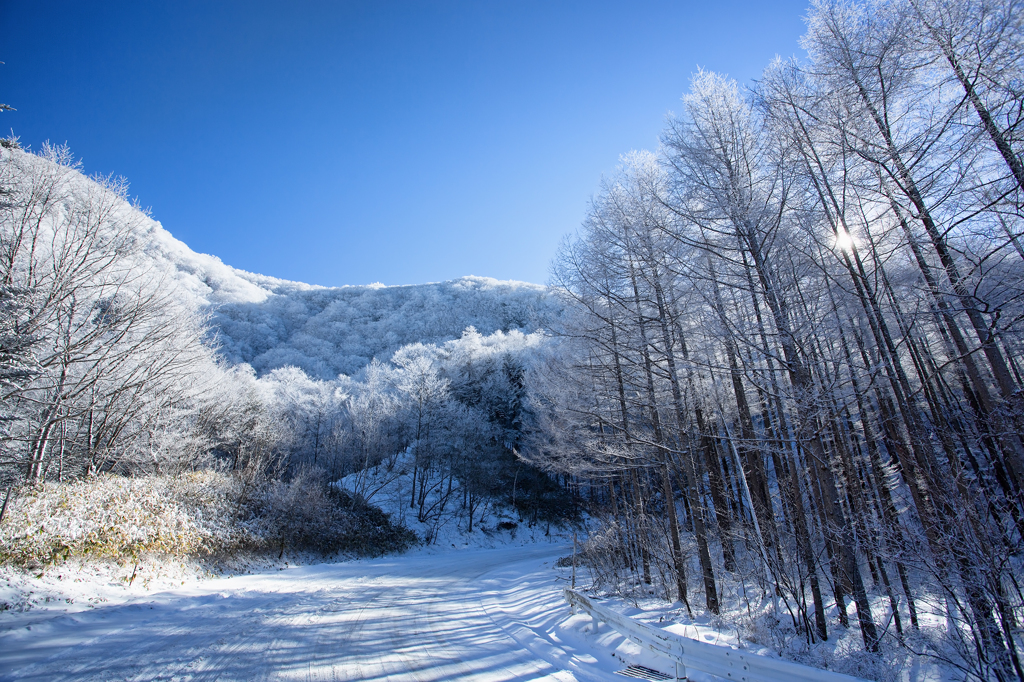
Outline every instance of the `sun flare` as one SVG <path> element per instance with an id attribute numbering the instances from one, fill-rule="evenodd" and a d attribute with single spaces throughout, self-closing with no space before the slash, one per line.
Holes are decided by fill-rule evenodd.
<path id="1" fill-rule="evenodd" d="M 837 230 L 836 236 L 835 247 L 840 250 L 847 252 L 853 251 L 856 245 L 854 238 L 844 229 Z"/>

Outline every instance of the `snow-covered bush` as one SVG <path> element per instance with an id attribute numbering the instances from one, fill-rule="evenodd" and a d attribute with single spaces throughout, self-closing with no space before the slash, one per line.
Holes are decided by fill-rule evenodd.
<path id="1" fill-rule="evenodd" d="M 241 477 L 220 471 L 199 471 L 176 476 L 123 477 L 107 474 L 66 483 L 51 482 L 28 488 L 10 504 L 0 528 L 0 564 L 59 563 L 73 556 L 121 559 L 134 558 L 149 552 L 183 557 L 212 558 L 241 551 L 302 550 L 375 554 L 408 548 L 416 539 L 409 531 L 394 527 L 382 512 L 347 495 L 329 489 L 319 477 L 308 475 L 298 476 L 289 482 L 271 481 L 247 488 Z"/>
<path id="2" fill-rule="evenodd" d="M 267 548 L 279 545 L 281 555 L 287 549 L 307 550 L 327 554 L 341 551 L 373 555 L 392 550 L 404 550 L 417 541 L 415 535 L 406 529 L 393 525 L 387 515 L 356 497 L 327 483 L 321 470 L 301 471 L 288 482 L 276 481 L 269 482 L 256 492 L 248 503 L 251 516 L 245 523 Z"/>
<path id="3" fill-rule="evenodd" d="M 636 602 L 654 595 L 670 600 L 676 588 L 671 568 L 664 558 L 669 552 L 669 542 L 662 527 L 650 517 L 633 519 L 634 524 L 632 541 L 644 543 L 641 562 L 630 562 L 631 548 L 625 545 L 630 539 L 627 530 L 612 520 L 594 517 L 598 523 L 578 546 L 574 564 L 579 569 L 586 569 L 593 589 Z"/>
<path id="4" fill-rule="evenodd" d="M 65 483 L 48 482 L 25 490 L 10 506 L 0 529 L 0 562 L 21 564 L 33 561 L 53 563 L 75 556 L 89 555 L 114 558 L 138 555 L 145 552 L 157 552 L 181 556 L 207 554 L 223 549 L 253 544 L 256 539 L 243 527 L 231 522 L 237 509 L 241 488 L 237 478 L 219 472 L 205 471 L 176 476 L 157 476 L 134 478 L 106 475 Z"/>

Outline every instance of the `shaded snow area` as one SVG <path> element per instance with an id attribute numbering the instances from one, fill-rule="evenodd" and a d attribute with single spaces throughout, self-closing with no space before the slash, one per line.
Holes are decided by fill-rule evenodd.
<path id="1" fill-rule="evenodd" d="M 427 490 L 420 505 L 413 497 L 413 457 L 407 452 L 396 456 L 381 464 L 349 475 L 337 483 L 341 488 L 357 494 L 371 504 L 380 508 L 396 523 L 412 530 L 425 545 L 424 552 L 434 552 L 468 548 L 493 548 L 501 546 L 524 546 L 539 542 L 572 543 L 572 531 L 541 523 L 531 524 L 506 505 L 492 499 L 482 499 L 474 509 L 471 524 L 463 483 L 454 477 L 427 476 Z M 421 469 L 418 475 L 417 491 L 422 485 L 424 476 Z"/>
<path id="2" fill-rule="evenodd" d="M 950 668 L 939 663 L 933 658 L 911 655 L 905 650 L 894 648 L 883 650 L 878 659 L 861 651 L 859 630 L 834 627 L 829 641 L 817 643 L 812 649 L 796 646 L 770 647 L 756 640 L 772 638 L 770 633 L 752 631 L 743 624 L 743 604 L 732 602 L 733 610 L 724 609 L 720 617 L 697 613 L 691 618 L 680 603 L 669 604 L 662 600 L 654 598 L 633 601 L 606 597 L 594 600 L 602 605 L 647 625 L 659 628 L 683 637 L 775 659 L 782 659 L 814 668 L 825 669 L 863 679 L 884 682 L 951 682 L 964 679 Z M 584 634 L 590 643 L 601 651 L 610 651 L 620 663 L 620 669 L 628 665 L 641 665 L 667 672 L 672 670 L 671 664 L 661 657 L 645 650 L 623 637 L 608 625 L 601 624 L 595 629 L 588 616 L 587 627 L 571 621 L 564 624 Z M 688 680 L 717 682 L 720 677 L 688 669 Z M 578 572 L 580 581 L 587 582 L 584 568 Z M 777 652 L 779 647 L 787 652 L 781 658 Z M 586 594 L 594 593 L 585 588 L 576 590 Z M 851 618 L 857 617 L 851 605 Z"/>
<path id="3" fill-rule="evenodd" d="M 588 617 L 571 615 L 560 595 L 566 572 L 551 566 L 568 548 L 540 542 L 530 547 L 513 546 L 433 554 L 419 550 L 399 557 L 285 568 L 255 574 L 197 581 L 193 579 L 174 589 L 140 593 L 140 588 L 109 587 L 86 606 L 46 604 L 27 612 L 0 614 L 0 680 L 245 680 L 268 679 L 341 680 L 613 680 L 625 656 L 622 639 L 604 627 L 595 635 Z M 83 595 L 86 582 L 51 587 L 52 591 Z"/>

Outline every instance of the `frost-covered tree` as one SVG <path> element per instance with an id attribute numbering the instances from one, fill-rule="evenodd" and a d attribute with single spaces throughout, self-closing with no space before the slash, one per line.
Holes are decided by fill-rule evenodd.
<path id="1" fill-rule="evenodd" d="M 196 397 L 202 389 L 204 371 L 213 366 L 213 352 L 204 345 L 205 323 L 201 311 L 166 287 L 162 272 L 152 270 L 139 255 L 139 231 L 144 215 L 126 201 L 126 184 L 119 179 L 84 179 L 66 148 L 44 147 L 41 157 L 16 150 L 0 150 L 3 180 L 10 193 L 0 214 L 0 281 L 13 316 L 5 318 L 5 326 L 23 340 L 32 339 L 33 373 L 29 380 L 5 383 L 4 406 L 20 415 L 4 435 L 5 470 L 37 482 L 48 475 L 152 466 L 155 424 Z"/>
<path id="2" fill-rule="evenodd" d="M 691 607 L 690 585 L 704 586 L 702 607 L 715 611 L 714 582 L 762 585 L 775 617 L 788 610 L 790 631 L 808 644 L 835 636 L 830 609 L 844 628 L 856 625 L 867 653 L 893 646 L 927 651 L 975 678 L 1007 680 L 1024 675 L 1015 628 L 1024 615 L 1016 579 L 1024 545 L 1020 341 L 1023 258 L 1018 183 L 1020 94 L 1019 6 L 1012 2 L 822 2 L 812 4 L 804 43 L 810 59 L 771 63 L 754 92 L 745 93 L 725 76 L 702 71 L 694 76 L 682 116 L 670 120 L 659 154 L 629 154 L 595 199 L 580 231 L 558 253 L 554 281 L 571 311 L 562 317 L 563 359 L 538 376 L 535 404 L 545 404 L 533 451 L 538 463 L 587 485 L 600 526 L 591 556 L 602 584 L 629 591 L 650 582 Z M 946 629 L 928 627 L 921 611 L 943 618 Z M 692 543 L 690 558 L 676 548 Z"/>

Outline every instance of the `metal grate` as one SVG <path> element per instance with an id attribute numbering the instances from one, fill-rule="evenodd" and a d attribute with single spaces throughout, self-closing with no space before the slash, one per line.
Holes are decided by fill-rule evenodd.
<path id="1" fill-rule="evenodd" d="M 643 666 L 635 665 L 631 665 L 624 670 L 616 671 L 616 674 L 630 678 L 656 681 L 673 680 L 677 678 Z"/>

